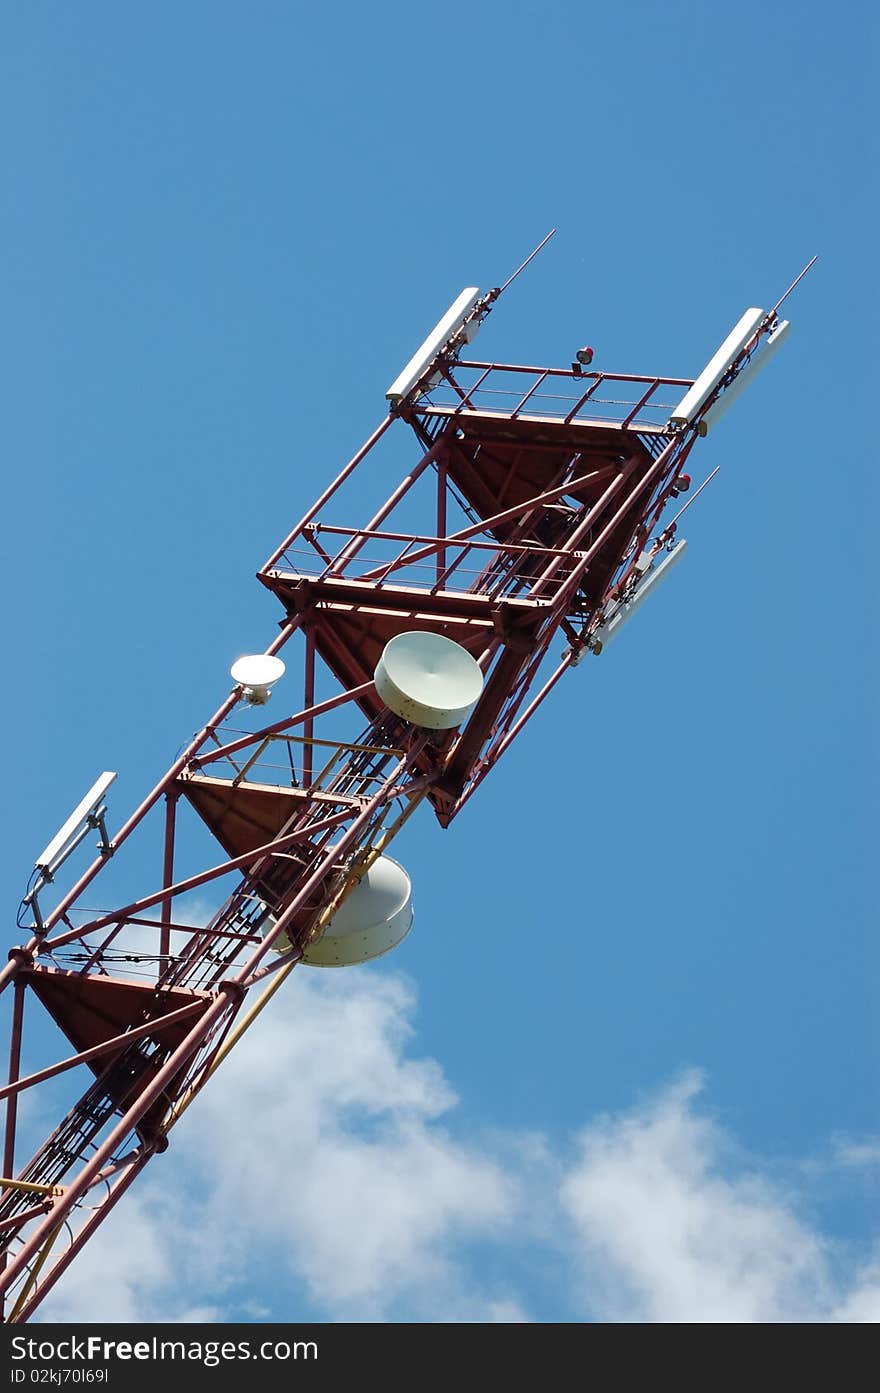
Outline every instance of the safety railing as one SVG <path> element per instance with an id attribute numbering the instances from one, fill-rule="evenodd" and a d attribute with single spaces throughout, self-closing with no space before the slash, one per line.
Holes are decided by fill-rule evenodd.
<path id="1" fill-rule="evenodd" d="M 563 559 L 558 573 L 562 577 L 572 554 L 566 550 L 545 546 L 532 541 L 504 542 L 479 535 L 475 526 L 463 530 L 474 534 L 461 538 L 353 528 L 317 523 L 307 524 L 297 543 L 289 546 L 276 563 L 279 570 L 312 579 L 342 578 L 369 583 L 378 591 L 394 587 L 411 587 L 426 594 L 447 593 L 478 593 L 495 597 L 515 595 L 555 559 Z"/>
<path id="2" fill-rule="evenodd" d="M 453 415 L 475 412 L 513 419 L 546 418 L 566 424 L 605 423 L 630 428 L 658 429 L 664 427 L 685 391 L 693 384 L 691 379 L 671 378 L 480 362 L 458 362 L 447 368 L 418 402 L 417 410 L 431 409 Z"/>
<path id="3" fill-rule="evenodd" d="M 226 745 L 239 745 L 238 737 L 247 736 L 250 732 L 225 724 L 215 731 L 219 757 L 213 760 L 208 749 L 196 772 L 230 781 L 235 786 L 254 783 L 282 788 L 302 789 L 323 795 L 323 801 L 337 796 L 341 802 L 370 798 L 385 779 L 388 761 L 401 755 L 400 748 L 378 744 L 350 743 L 329 739 L 275 732 L 258 737 L 233 753 L 219 753 Z"/>

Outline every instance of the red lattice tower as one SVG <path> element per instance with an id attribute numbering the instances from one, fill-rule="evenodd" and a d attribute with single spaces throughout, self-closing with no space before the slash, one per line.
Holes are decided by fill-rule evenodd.
<path id="1" fill-rule="evenodd" d="M 266 652 L 303 663 L 301 709 L 260 728 L 230 728 L 230 717 L 263 712 L 235 687 L 114 837 L 108 835 L 100 796 L 85 809 L 61 859 L 95 826 L 101 833 L 100 855 L 49 913 L 39 904 L 59 862 L 38 867 L 25 902 L 31 922 L 28 940 L 12 950 L 0 978 L 11 1012 L 5 1136 L 0 1198 L 0 1285 L 8 1320 L 25 1322 L 152 1156 L 163 1149 L 178 1118 L 291 970 L 320 943 L 328 923 L 420 803 L 428 803 L 442 827 L 448 826 L 569 667 L 608 640 L 682 545 L 666 508 L 689 484 L 683 467 L 696 440 L 785 333 L 775 311 L 749 311 L 695 384 L 687 379 L 585 371 L 593 351 L 582 349 L 572 367 L 544 368 L 461 360 L 460 354 L 501 292 L 464 291 L 388 394 L 390 409 L 380 425 L 257 573 L 285 612 L 280 632 Z M 382 704 L 373 677 L 386 645 L 399 634 L 427 631 L 451 639 L 480 665 L 483 693 L 458 728 L 422 729 Z M 83 895 L 126 842 L 159 817 L 165 819 L 161 862 L 135 899 L 96 915 L 82 908 Z M 362 527 L 332 520 L 353 475 L 383 447 L 388 432 L 407 433 L 416 448 L 406 474 Z M 16 1157 L 17 1100 L 62 1075 L 71 1086 L 58 1123 L 28 1161 Z M 52 1017 L 73 1051 L 23 1076 L 20 1067 L 25 1026 L 37 1004 Z M 206 825 L 221 848 L 210 865 L 180 880 L 174 874 L 184 808 Z M 228 897 L 207 925 L 182 925 L 172 914 L 179 896 L 217 881 Z M 319 663 L 342 690 L 316 702 Z M 562 657 L 549 657 L 559 635 Z"/>

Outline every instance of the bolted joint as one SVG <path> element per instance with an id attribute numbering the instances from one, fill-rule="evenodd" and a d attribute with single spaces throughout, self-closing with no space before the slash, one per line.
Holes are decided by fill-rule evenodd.
<path id="1" fill-rule="evenodd" d="M 224 979 L 218 985 L 218 990 L 222 992 L 228 997 L 238 1006 L 243 999 L 246 993 L 246 989 L 243 984 L 237 982 L 232 979 Z"/>

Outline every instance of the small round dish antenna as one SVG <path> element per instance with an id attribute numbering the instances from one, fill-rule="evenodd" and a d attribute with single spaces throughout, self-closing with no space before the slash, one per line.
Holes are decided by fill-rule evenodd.
<path id="1" fill-rule="evenodd" d="M 481 694 L 483 683 L 483 674 L 477 662 L 465 648 L 442 635 L 428 631 L 412 631 L 396 635 L 385 647 L 375 671 L 375 685 L 381 700 L 396 715 L 421 727 L 432 730 L 450 730 L 462 724 Z"/>
<path id="2" fill-rule="evenodd" d="M 230 675 L 235 683 L 242 686 L 244 700 L 253 705 L 263 705 L 270 699 L 272 685 L 281 678 L 285 671 L 285 664 L 280 658 L 268 655 L 248 655 L 238 658 L 230 669 Z"/>
<path id="3" fill-rule="evenodd" d="M 379 856 L 343 901 L 318 940 L 308 945 L 302 957 L 303 964 L 319 967 L 343 967 L 373 960 L 396 948 L 409 931 L 413 922 L 412 890 L 410 878 L 402 866 L 390 857 Z M 282 934 L 273 946 L 274 951 L 281 953 L 289 951 L 291 944 L 286 934 Z M 269 918 L 269 926 L 274 925 L 275 919 Z"/>

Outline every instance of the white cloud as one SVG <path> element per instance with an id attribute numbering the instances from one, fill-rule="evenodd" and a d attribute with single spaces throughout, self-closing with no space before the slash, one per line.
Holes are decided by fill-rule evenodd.
<path id="1" fill-rule="evenodd" d="M 849 1281 L 839 1279 L 848 1256 L 798 1215 L 797 1196 L 771 1179 L 766 1165 L 733 1163 L 730 1139 L 699 1105 L 700 1078 L 692 1073 L 628 1113 L 596 1119 L 583 1130 L 568 1161 L 541 1136 L 493 1132 L 463 1140 L 450 1125 L 456 1101 L 437 1061 L 411 1058 L 413 991 L 399 976 L 370 972 L 296 974 L 173 1133 L 171 1147 L 101 1229 L 41 1309 L 40 1318 L 117 1320 L 293 1318 L 305 1300 L 326 1319 L 523 1321 L 536 1298 L 536 1287 L 510 1274 L 540 1270 L 555 1282 L 553 1318 L 628 1321 L 872 1321 L 880 1318 L 880 1267 L 849 1262 Z"/>
<path id="2" fill-rule="evenodd" d="M 404 1053 L 413 1003 L 410 989 L 398 978 L 371 973 L 358 980 L 337 974 L 303 979 L 297 992 L 279 993 L 273 1013 L 224 1064 L 224 1088 L 204 1092 L 197 1121 L 195 1105 L 182 1143 L 189 1162 L 213 1171 L 214 1201 L 245 1219 L 250 1234 L 275 1249 L 280 1267 L 305 1281 L 314 1299 L 338 1315 L 381 1318 L 404 1292 L 409 1302 L 432 1304 L 455 1285 L 452 1251 L 457 1238 L 498 1231 L 513 1210 L 515 1183 L 489 1154 L 454 1140 L 438 1121 L 456 1102 L 436 1062 L 409 1060 Z M 229 1126 L 247 1111 L 248 1127 Z"/>
<path id="3" fill-rule="evenodd" d="M 880 1319 L 880 1259 L 867 1264 L 858 1272 L 850 1290 L 835 1306 L 830 1317 L 834 1321 L 852 1323 L 877 1323 Z"/>
<path id="4" fill-rule="evenodd" d="M 847 1142 L 839 1141 L 833 1150 L 833 1164 L 840 1166 L 859 1168 L 871 1168 L 880 1166 L 880 1143 L 870 1142 Z"/>
<path id="5" fill-rule="evenodd" d="M 833 1319 L 843 1306 L 831 1277 L 833 1255 L 829 1243 L 797 1217 L 793 1198 L 752 1168 L 727 1176 L 720 1169 L 729 1145 L 721 1129 L 694 1107 L 701 1080 L 692 1073 L 648 1105 L 626 1116 L 595 1121 L 581 1136 L 578 1159 L 563 1183 L 561 1201 L 574 1226 L 573 1258 L 579 1273 L 585 1311 L 608 1320 L 713 1322 L 808 1321 Z M 871 1309 L 867 1288 L 857 1298 L 844 1297 L 854 1311 Z"/>

